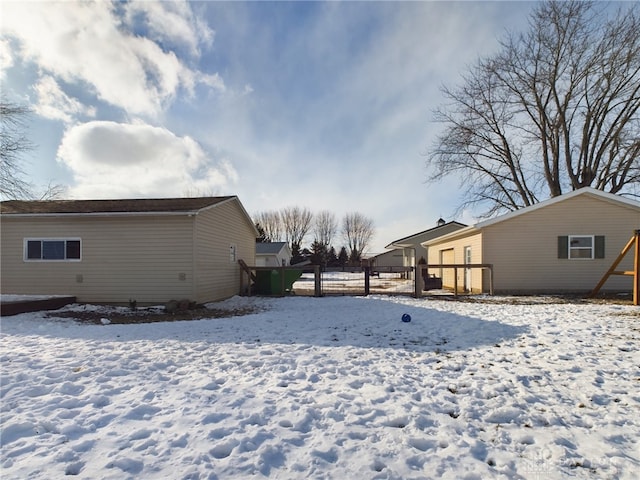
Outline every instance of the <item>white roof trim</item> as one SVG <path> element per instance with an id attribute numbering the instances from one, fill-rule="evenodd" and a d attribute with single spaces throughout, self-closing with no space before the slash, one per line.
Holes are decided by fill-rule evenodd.
<path id="1" fill-rule="evenodd" d="M 490 219 L 478 223 L 474 226 L 479 229 L 537 210 L 581 195 L 590 195 L 605 201 L 621 204 L 640 209 L 640 202 L 625 198 L 618 195 L 609 193 L 590 187 L 584 187 L 565 194 L 551 198 L 530 206 Z"/>
<path id="2" fill-rule="evenodd" d="M 634 208 L 640 209 L 640 202 L 606 192 L 590 187 L 584 187 L 565 194 L 548 199 L 531 206 L 527 207 L 490 219 L 480 222 L 476 224 L 436 238 L 421 243 L 426 246 L 444 241 L 448 241 L 456 238 L 470 235 L 488 226 L 493 225 L 536 210 L 582 195 L 590 195 L 608 202 L 620 204 Z"/>

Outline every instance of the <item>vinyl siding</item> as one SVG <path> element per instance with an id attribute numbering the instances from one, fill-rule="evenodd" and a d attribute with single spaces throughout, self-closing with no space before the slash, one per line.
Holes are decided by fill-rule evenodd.
<path id="1" fill-rule="evenodd" d="M 13 218 L 3 215 L 1 228 L 2 254 L 1 273 L 2 293 L 75 295 L 81 302 L 124 303 L 133 298 L 140 303 L 158 303 L 173 298 L 192 298 L 194 291 L 193 263 L 192 218 L 186 216 L 67 217 Z M 28 237 L 43 238 L 59 238 L 76 237 L 82 239 L 82 258 L 80 262 L 24 262 L 23 257 L 23 240 Z"/>
<path id="2" fill-rule="evenodd" d="M 400 267 L 403 266 L 403 253 L 401 249 L 394 249 L 394 250 L 378 255 L 372 259 L 373 261 L 372 267 L 385 267 L 396 266 Z"/>
<path id="3" fill-rule="evenodd" d="M 494 265 L 496 291 L 512 291 L 539 292 L 568 291 L 584 292 L 592 289 L 615 260 L 636 229 L 640 227 L 640 211 L 630 206 L 624 206 L 586 195 L 581 195 L 483 228 L 484 244 L 484 261 Z M 557 237 L 565 235 L 601 235 L 605 237 L 605 258 L 584 260 L 558 259 Z M 604 290 L 629 290 L 633 287 L 631 277 L 612 276 L 604 286 Z M 632 253 L 625 257 L 618 270 L 628 270 L 632 268 Z"/>
<path id="4" fill-rule="evenodd" d="M 208 302 L 227 298 L 240 293 L 240 268 L 237 260 L 242 259 L 249 265 L 255 265 L 255 233 L 252 226 L 244 214 L 237 199 L 233 199 L 201 212 L 196 216 L 196 264 L 195 268 L 197 273 L 196 296 L 198 302 Z M 236 261 L 232 262 L 230 258 L 230 245 L 236 245 Z"/>
<path id="5" fill-rule="evenodd" d="M 429 247 L 429 264 L 440 264 L 442 259 L 442 263 L 464 264 L 464 247 L 471 245 L 472 263 L 482 263 L 482 235 L 477 233 L 472 235 L 448 242 L 432 244 Z M 444 269 L 440 272 L 430 269 L 430 272 L 442 277 L 443 281 L 443 287 L 453 289 L 455 284 L 454 269 Z M 483 291 L 483 274 L 481 270 L 477 269 L 472 269 L 471 276 L 471 286 L 472 292 L 479 293 Z M 464 268 L 457 269 L 458 278 L 457 281 L 459 291 L 462 291 L 464 284 Z M 488 291 L 488 282 L 484 288 Z"/>

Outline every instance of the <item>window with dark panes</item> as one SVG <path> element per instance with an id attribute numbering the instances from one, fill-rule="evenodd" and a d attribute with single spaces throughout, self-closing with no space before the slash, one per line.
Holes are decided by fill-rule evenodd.
<path id="1" fill-rule="evenodd" d="M 65 260 L 65 241 L 42 241 L 42 260 Z"/>
<path id="2" fill-rule="evenodd" d="M 25 242 L 25 251 L 24 258 L 28 261 L 63 261 L 68 260 L 72 261 L 81 259 L 81 239 L 27 239 Z"/>
<path id="3" fill-rule="evenodd" d="M 68 240 L 66 243 L 66 259 L 81 259 L 80 251 L 81 253 L 80 244 L 80 240 Z"/>
<path id="4" fill-rule="evenodd" d="M 27 259 L 38 259 L 38 260 L 42 258 L 42 241 L 37 241 L 31 240 L 27 242 Z"/>

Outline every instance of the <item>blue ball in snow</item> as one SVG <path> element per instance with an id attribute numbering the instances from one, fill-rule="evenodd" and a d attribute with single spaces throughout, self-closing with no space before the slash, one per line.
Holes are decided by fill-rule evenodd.
<path id="1" fill-rule="evenodd" d="M 407 313 L 406 313 L 402 315 L 402 321 L 406 323 L 410 322 L 411 320 L 411 316 Z"/>

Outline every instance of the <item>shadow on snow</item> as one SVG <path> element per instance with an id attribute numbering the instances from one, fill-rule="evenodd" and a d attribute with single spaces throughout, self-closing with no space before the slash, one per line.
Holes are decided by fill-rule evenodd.
<path id="1" fill-rule="evenodd" d="M 3 322 L 3 333 L 9 335 L 38 335 L 63 338 L 79 338 L 97 341 L 171 341 L 219 344 L 258 344 L 309 345 L 323 347 L 350 346 L 360 348 L 402 349 L 419 352 L 465 350 L 499 343 L 504 340 L 516 338 L 528 331 L 527 327 L 508 325 L 496 320 L 487 320 L 438 310 L 430 307 L 430 302 L 409 301 L 405 302 L 367 297 L 289 298 L 275 299 L 251 299 L 263 312 L 238 317 L 155 323 L 119 325 L 80 325 L 68 319 L 45 319 L 40 316 L 17 316 L 14 323 Z M 408 324 L 400 319 L 405 312 L 412 317 Z"/>

